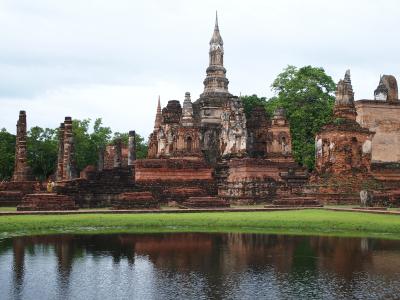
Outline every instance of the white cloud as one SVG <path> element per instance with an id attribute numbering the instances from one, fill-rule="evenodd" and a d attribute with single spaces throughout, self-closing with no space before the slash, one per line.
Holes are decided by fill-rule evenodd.
<path id="1" fill-rule="evenodd" d="M 398 1 L 390 0 L 383 1 L 339 0 L 334 2 L 317 0 L 244 1 L 234 0 L 172 1 L 92 0 L 0 0 L 0 125 L 14 132 L 19 109 L 27 109 L 29 125 L 55 127 L 67 114 L 75 118 L 102 117 L 105 124 L 115 131 L 134 129 L 147 136 L 153 125 L 156 101 L 159 93 L 165 105 L 168 99 L 182 99 L 185 91 L 192 91 L 192 99 L 196 99 L 201 92 L 208 60 L 208 42 L 212 32 L 215 9 L 219 10 L 220 28 L 225 44 L 225 63 L 232 93 L 271 95 L 269 87 L 276 75 L 288 64 L 321 66 L 337 81 L 349 67 L 352 71 L 353 85 L 357 98 L 371 98 L 380 74 L 392 74 L 398 77 L 400 68 L 400 43 L 394 33 L 400 26 Z"/>

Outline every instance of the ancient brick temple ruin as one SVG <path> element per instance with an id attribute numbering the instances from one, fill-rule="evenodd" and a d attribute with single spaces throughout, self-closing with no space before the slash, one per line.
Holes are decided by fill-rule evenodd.
<path id="1" fill-rule="evenodd" d="M 217 19 L 209 46 L 209 64 L 206 70 L 203 93 L 193 102 L 189 92 L 185 93 L 183 101 L 169 100 L 163 108 L 159 97 L 157 106 L 153 131 L 149 137 L 147 159 L 136 159 L 136 132 L 130 131 L 127 146 L 119 139 L 99 151 L 98 166 L 87 166 L 77 178 L 71 117 L 66 117 L 59 130 L 59 145 L 56 178 L 56 191 L 58 195 L 67 195 L 66 201 L 72 199 L 81 207 L 112 207 L 116 209 L 133 209 L 158 208 L 160 203 L 183 207 L 225 207 L 237 203 L 264 203 L 277 206 L 317 206 L 321 203 L 359 203 L 359 193 L 361 189 L 371 190 L 396 202 L 396 191 L 400 186 L 400 103 L 398 96 L 396 78 L 386 75 L 381 77 L 373 99 L 355 101 L 349 70 L 337 86 L 333 121 L 322 128 L 315 138 L 316 156 L 316 169 L 311 174 L 295 162 L 292 155 L 292 141 L 289 123 L 284 110 L 279 107 L 270 118 L 262 106 L 255 106 L 247 119 L 241 98 L 230 94 L 224 64 L 224 46 Z M 21 113 L 18 129 L 16 169 L 13 180 L 28 180 L 29 172 L 26 162 L 26 115 Z M 45 198 L 26 197 L 25 207 L 41 206 Z M 65 204 L 72 209 L 73 205 Z"/>
<path id="2" fill-rule="evenodd" d="M 289 126 L 284 110 L 278 109 L 271 120 L 262 107 L 256 107 L 248 121 L 245 116 L 242 100 L 229 92 L 226 71 L 223 62 L 224 52 L 223 41 L 216 21 L 209 48 L 209 64 L 204 82 L 204 91 L 196 101 L 192 102 L 190 93 L 186 93 L 182 104 L 177 100 L 170 100 L 163 109 L 159 98 L 155 118 L 154 129 L 149 139 L 148 159 L 136 160 L 135 149 L 135 133 L 130 132 L 128 145 L 123 145 L 119 140 L 100 151 L 99 167 L 86 169 L 81 178 L 73 180 L 73 175 L 67 179 L 65 170 L 58 174 L 64 174 L 57 185 L 58 192 L 73 196 L 80 206 L 108 206 L 115 202 L 117 207 L 124 207 L 123 202 L 134 208 L 134 196 L 146 192 L 151 192 L 155 199 L 163 203 L 172 202 L 181 203 L 185 202 L 192 207 L 198 203 L 200 207 L 214 206 L 216 199 L 225 207 L 230 202 L 239 202 L 252 203 L 272 200 L 275 196 L 289 193 L 294 189 L 298 189 L 308 178 L 307 172 L 299 167 L 294 161 L 291 154 L 291 139 Z M 65 169 L 68 159 L 65 148 L 72 149 L 70 144 L 66 144 L 66 122 L 60 132 L 64 129 L 64 135 L 60 135 L 60 155 L 64 152 L 64 159 L 59 158 L 60 169 Z M 130 195 L 127 199 L 124 195 Z"/>
<path id="3" fill-rule="evenodd" d="M 272 200 L 275 195 L 286 192 L 307 180 L 307 174 L 293 160 L 291 153 L 291 139 L 289 125 L 286 119 L 284 110 L 278 109 L 270 121 L 263 107 L 256 107 L 247 121 L 241 99 L 228 91 L 228 80 L 223 62 L 224 52 L 223 42 L 217 20 L 210 42 L 209 55 L 209 64 L 204 82 L 204 91 L 196 101 L 192 102 L 190 93 L 186 92 L 182 107 L 178 100 L 169 100 L 167 106 L 162 109 L 159 99 L 156 113 L 154 129 L 149 139 L 148 159 L 136 161 L 136 181 L 141 185 L 167 191 L 161 194 L 162 201 L 185 198 L 202 195 L 215 196 L 225 200 L 250 203 Z"/>

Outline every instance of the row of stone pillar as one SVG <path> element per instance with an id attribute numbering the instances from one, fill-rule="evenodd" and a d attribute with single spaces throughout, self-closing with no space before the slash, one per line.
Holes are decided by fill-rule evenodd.
<path id="1" fill-rule="evenodd" d="M 78 177 L 75 156 L 75 145 L 72 127 L 72 117 L 65 117 L 64 122 L 60 124 L 58 135 L 59 137 L 58 152 L 56 176 L 56 181 L 67 180 L 71 180 Z M 15 156 L 15 163 L 12 181 L 27 181 L 34 180 L 31 169 L 28 164 L 27 153 L 27 132 L 26 111 L 20 111 L 17 126 Z M 128 150 L 128 166 L 133 166 L 136 159 L 136 136 L 135 131 L 129 131 Z M 122 166 L 122 143 L 121 139 L 117 139 L 114 145 L 115 149 L 114 162 L 113 166 L 117 168 Z M 98 169 L 102 170 L 104 166 L 104 149 L 100 151 Z"/>

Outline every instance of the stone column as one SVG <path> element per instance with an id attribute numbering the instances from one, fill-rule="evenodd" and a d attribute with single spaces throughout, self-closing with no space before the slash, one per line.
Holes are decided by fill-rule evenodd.
<path id="1" fill-rule="evenodd" d="M 115 140 L 114 147 L 114 168 L 118 168 L 122 166 L 122 142 L 120 138 L 119 138 Z"/>
<path id="2" fill-rule="evenodd" d="M 99 171 L 103 171 L 104 167 L 104 151 L 105 151 L 104 147 L 102 147 L 99 149 L 98 158 L 97 170 Z"/>
<path id="3" fill-rule="evenodd" d="M 136 160 L 136 136 L 135 131 L 129 131 L 129 135 L 128 148 L 129 152 L 128 153 L 128 166 L 132 166 L 133 165 L 135 160 Z"/>
<path id="4" fill-rule="evenodd" d="M 12 181 L 26 181 L 33 180 L 32 172 L 27 162 L 27 134 L 26 111 L 20 111 L 19 116 L 17 123 L 16 143 L 15 158 L 15 166 Z"/>
<path id="5" fill-rule="evenodd" d="M 63 167 L 63 180 L 71 180 L 77 177 L 77 173 L 76 168 L 74 154 L 74 142 L 72 128 L 72 118 L 70 117 L 65 117 L 64 126 L 64 144 Z"/>
<path id="6" fill-rule="evenodd" d="M 56 176 L 56 180 L 59 181 L 63 179 L 63 171 L 64 147 L 64 134 L 65 130 L 64 123 L 61 123 L 59 129 L 58 136 L 59 140 L 58 149 L 57 170 Z"/>

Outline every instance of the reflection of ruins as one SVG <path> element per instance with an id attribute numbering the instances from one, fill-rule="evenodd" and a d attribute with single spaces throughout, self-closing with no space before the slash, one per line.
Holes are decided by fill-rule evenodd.
<path id="1" fill-rule="evenodd" d="M 276 288 L 286 290 L 292 281 L 294 286 L 300 283 L 306 285 L 311 281 L 329 279 L 341 284 L 343 289 L 352 290 L 354 277 L 366 274 L 393 279 L 399 275 L 400 263 L 400 245 L 398 241 L 376 240 L 353 238 L 315 237 L 303 237 L 255 234 L 189 234 L 114 235 L 82 236 L 47 236 L 15 238 L 12 243 L 5 243 L 0 250 L 0 257 L 8 251 L 12 251 L 14 259 L 13 276 L 14 288 L 19 294 L 26 284 L 25 272 L 31 273 L 35 265 L 26 263 L 26 256 L 31 258 L 46 253 L 46 261 L 54 263 L 58 289 L 67 296 L 71 287 L 75 286 L 74 268 L 82 270 L 79 265 L 84 264 L 90 268 L 84 261 L 93 259 L 102 265 L 101 260 L 112 260 L 116 273 L 127 261 L 133 273 L 139 260 L 145 260 L 152 265 L 151 272 L 156 272 L 156 285 L 163 286 L 164 275 L 189 277 L 195 274 L 203 281 L 202 291 L 209 297 L 220 296 L 229 292 L 221 290 L 228 282 L 232 289 L 242 284 L 243 277 L 249 272 L 254 275 L 262 274 L 263 278 L 271 278 Z M 92 273 L 89 269 L 82 272 Z"/>

